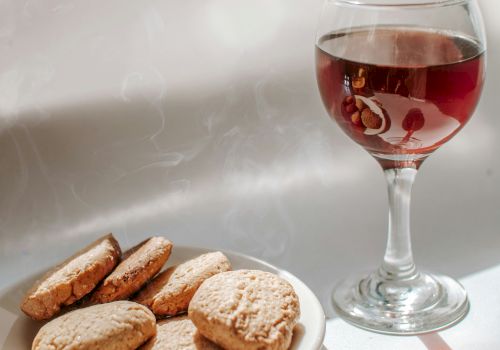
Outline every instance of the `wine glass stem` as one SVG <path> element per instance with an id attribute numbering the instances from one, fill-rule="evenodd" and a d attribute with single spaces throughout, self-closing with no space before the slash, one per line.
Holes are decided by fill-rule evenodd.
<path id="1" fill-rule="evenodd" d="M 388 185 L 389 213 L 389 224 L 387 245 L 383 263 L 379 272 L 386 278 L 392 280 L 396 280 L 414 278 L 417 274 L 413 258 L 411 246 L 410 225 L 410 211 L 411 191 L 417 171 L 415 168 L 393 168 L 384 171 Z"/>

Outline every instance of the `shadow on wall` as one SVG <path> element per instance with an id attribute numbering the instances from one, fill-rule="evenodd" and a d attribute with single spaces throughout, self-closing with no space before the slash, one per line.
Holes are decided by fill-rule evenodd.
<path id="1" fill-rule="evenodd" d="M 255 86 L 252 81 L 229 87 L 223 91 L 198 91 L 182 96 L 169 95 L 161 99 L 151 97 L 152 93 L 145 93 L 114 100 L 84 101 L 74 105 L 47 108 L 45 113 L 30 111 L 18 116 L 2 129 L 0 136 L 0 157 L 3 161 L 0 189 L 3 195 L 0 201 L 0 211 L 4 213 L 1 230 L 22 235 L 36 231 L 39 236 L 52 238 L 101 232 L 119 223 L 172 214 L 179 215 L 183 209 L 204 203 L 208 206 L 227 197 L 255 195 L 255 191 L 277 191 L 289 184 L 293 185 L 294 176 L 300 180 L 327 181 L 325 163 L 330 162 L 334 144 L 345 141 L 331 136 L 337 131 L 326 118 L 309 70 L 294 76 L 269 75 Z"/>

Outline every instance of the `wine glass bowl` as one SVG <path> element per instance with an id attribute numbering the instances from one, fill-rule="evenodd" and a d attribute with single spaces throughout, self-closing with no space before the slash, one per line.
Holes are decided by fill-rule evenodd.
<path id="1" fill-rule="evenodd" d="M 409 223 L 409 215 L 411 188 L 418 169 L 428 156 L 458 133 L 470 119 L 479 100 L 484 80 L 486 46 L 481 16 L 476 0 L 326 0 L 322 14 L 316 44 L 316 68 L 318 85 L 326 110 L 348 136 L 368 151 L 384 169 L 389 191 L 389 230 L 386 252 L 381 267 L 368 276 L 348 279 L 339 284 L 333 294 L 333 304 L 339 316 L 360 327 L 389 334 L 418 334 L 445 328 L 461 320 L 467 313 L 469 306 L 466 293 L 461 285 L 449 277 L 423 273 L 416 269 L 412 256 Z"/>
<path id="2" fill-rule="evenodd" d="M 482 88 L 484 60 L 484 48 L 473 38 L 455 33 L 405 26 L 366 26 L 330 33 L 319 38 L 317 46 L 317 76 L 322 98 L 331 115 L 348 135 L 374 155 L 386 160 L 394 155 L 428 155 L 456 134 L 469 119 L 477 103 Z"/>

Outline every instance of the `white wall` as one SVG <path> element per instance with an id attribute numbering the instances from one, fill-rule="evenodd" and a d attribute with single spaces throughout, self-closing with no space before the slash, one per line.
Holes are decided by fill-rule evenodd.
<path id="1" fill-rule="evenodd" d="M 316 90 L 313 56 L 315 28 L 322 1 L 301 0 L 117 1 L 10 0 L 0 2 L 0 287 L 60 260 L 76 247 L 102 233 L 113 230 L 122 241 L 133 243 L 150 234 L 165 233 L 177 243 L 229 249 L 256 255 L 291 270 L 311 285 L 324 302 L 333 281 L 351 270 L 372 267 L 380 261 L 385 243 L 386 213 L 384 180 L 374 161 L 341 133 L 325 114 Z M 476 116 L 461 134 L 425 163 L 415 188 L 413 220 L 417 261 L 429 267 L 459 276 L 499 263 L 500 157 L 498 111 L 499 70 L 500 16 L 496 0 L 481 0 L 489 31 L 489 67 L 487 87 Z"/>

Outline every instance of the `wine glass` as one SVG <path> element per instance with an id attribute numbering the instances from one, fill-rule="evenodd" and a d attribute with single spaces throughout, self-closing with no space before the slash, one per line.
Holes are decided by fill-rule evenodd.
<path id="1" fill-rule="evenodd" d="M 343 280 L 335 289 L 332 297 L 335 310 L 345 320 L 362 328 L 388 334 L 417 334 L 439 330 L 459 322 L 468 313 L 469 305 L 465 290 L 457 281 L 445 276 L 425 273 L 416 269 L 412 255 L 409 225 L 410 199 L 411 188 L 420 165 L 434 151 L 456 134 L 470 118 L 479 100 L 484 80 L 486 43 L 480 11 L 476 0 L 326 0 L 321 17 L 316 44 L 316 58 L 317 80 L 322 99 L 329 114 L 349 137 L 366 149 L 381 165 L 388 183 L 389 207 L 389 224 L 387 245 L 384 258 L 380 268 L 367 276 Z"/>

